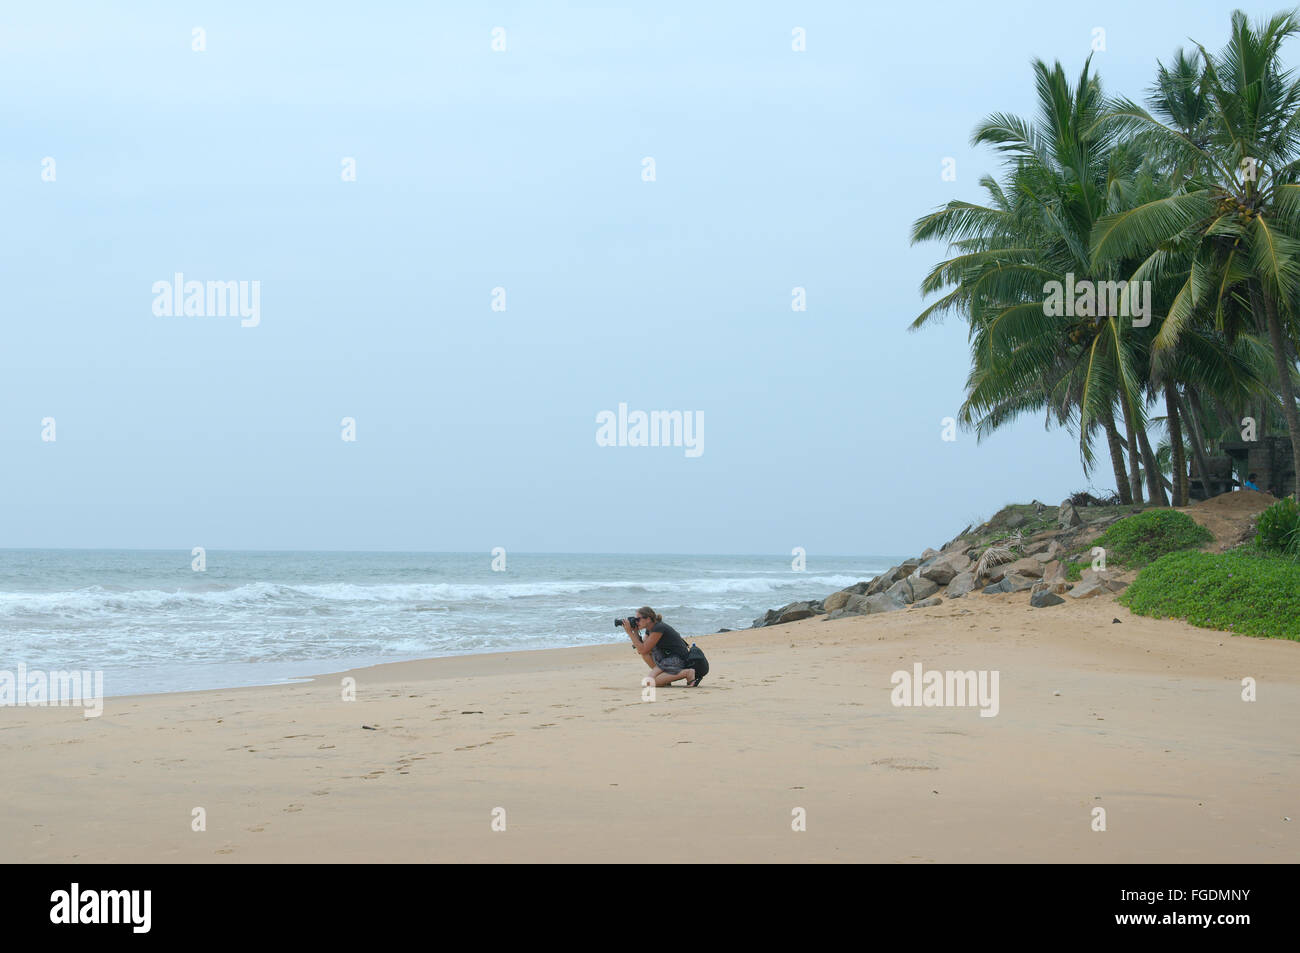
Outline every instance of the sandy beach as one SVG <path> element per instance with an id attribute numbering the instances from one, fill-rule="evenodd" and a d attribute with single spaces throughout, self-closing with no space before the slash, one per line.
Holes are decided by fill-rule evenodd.
<path id="1" fill-rule="evenodd" d="M 1108 596 L 1037 611 L 1019 595 L 969 597 L 929 608 L 704 637 L 713 670 L 700 689 L 660 688 L 654 701 L 642 701 L 643 665 L 627 645 L 458 657 L 367 668 L 283 686 L 106 699 L 102 718 L 87 718 L 76 708 L 0 708 L 0 755 L 4 760 L 0 852 L 5 862 L 524 862 L 528 861 L 965 862 L 1295 862 L 1300 855 L 1300 762 L 1300 643 L 1244 637 L 1133 616 Z M 890 675 L 920 662 L 926 669 L 1000 672 L 999 713 L 983 718 L 975 707 L 894 707 Z M 1257 679 L 1258 701 L 1242 701 L 1241 679 Z M 356 678 L 356 701 L 341 700 L 345 677 Z M 1095 807 L 1105 808 L 1106 831 L 1093 831 Z M 195 807 L 204 809 L 206 830 L 192 830 Z M 792 830 L 796 808 L 803 809 L 807 830 Z"/>

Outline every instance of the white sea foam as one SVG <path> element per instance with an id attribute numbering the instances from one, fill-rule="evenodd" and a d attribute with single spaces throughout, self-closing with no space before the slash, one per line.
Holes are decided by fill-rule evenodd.
<path id="1" fill-rule="evenodd" d="M 253 684 L 389 660 L 611 642 L 624 638 L 612 622 L 641 605 L 652 605 L 685 636 L 746 627 L 767 609 L 800 599 L 819 598 L 879 573 L 870 560 L 843 559 L 819 574 L 776 569 L 788 562 L 758 557 L 512 556 L 509 573 L 490 573 L 486 557 L 461 554 L 208 553 L 208 572 L 191 573 L 188 553 L 0 551 L 0 654 L 49 669 L 105 669 L 107 694 Z"/>

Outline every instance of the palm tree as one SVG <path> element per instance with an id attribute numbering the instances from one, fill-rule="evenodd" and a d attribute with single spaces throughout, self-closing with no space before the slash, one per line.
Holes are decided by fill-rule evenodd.
<path id="1" fill-rule="evenodd" d="M 1281 42 L 1300 30 L 1295 14 L 1281 14 L 1254 27 L 1240 11 L 1233 13 L 1230 42 L 1214 57 L 1200 47 L 1199 63 L 1180 54 L 1173 68 L 1159 74 L 1171 101 L 1185 112 L 1175 115 L 1166 109 L 1164 122 L 1130 100 L 1117 100 L 1099 122 L 1097 127 L 1148 145 L 1179 168 L 1183 183 L 1175 193 L 1101 217 L 1091 233 L 1091 262 L 1095 268 L 1139 255 L 1154 270 L 1181 256 L 1188 259 L 1184 282 L 1172 301 L 1155 342 L 1156 351 L 1174 349 L 1193 324 L 1211 320 L 1229 342 L 1248 328 L 1261 328 L 1268 336 L 1274 379 L 1291 442 L 1295 471 L 1300 475 L 1300 420 L 1293 385 L 1297 295 L 1300 291 L 1300 171 L 1296 148 L 1300 145 L 1300 83 L 1279 65 Z"/>
<path id="2" fill-rule="evenodd" d="M 1098 428 L 1106 432 L 1119 491 L 1126 502 L 1142 501 L 1138 461 L 1146 457 L 1148 471 L 1157 470 L 1145 433 L 1144 376 L 1135 357 L 1133 329 L 1117 315 L 1050 315 L 1044 301 L 1048 283 L 1074 276 L 1105 280 L 1120 277 L 1118 263 L 1099 272 L 1091 266 L 1089 240 L 1096 222 L 1108 212 L 1131 205 L 1131 178 L 1144 159 L 1139 150 L 1115 147 L 1114 137 L 1099 125 L 1105 103 L 1099 81 L 1086 62 L 1073 88 L 1058 62 L 1053 69 L 1036 60 L 1034 67 L 1041 116 L 1035 125 L 1005 114 L 992 115 L 973 132 L 973 144 L 989 143 L 1009 159 L 1005 184 L 986 177 L 980 181 L 990 198 L 988 206 L 955 201 L 914 223 L 912 240 L 945 239 L 958 254 L 936 265 L 922 285 L 925 294 L 949 290 L 912 323 L 913 330 L 946 313 L 963 313 L 970 326 L 973 365 L 960 418 L 983 435 L 1026 411 L 1046 411 L 1048 421 L 1077 429 L 1085 472 L 1093 465 L 1092 440 Z M 1131 472 L 1126 476 L 1115 416 L 1117 409 L 1124 422 Z M 1153 494 L 1163 497 L 1163 487 L 1153 481 Z"/>

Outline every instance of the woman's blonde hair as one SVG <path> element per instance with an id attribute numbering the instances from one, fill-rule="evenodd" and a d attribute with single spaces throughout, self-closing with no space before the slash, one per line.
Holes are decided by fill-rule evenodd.
<path id="1" fill-rule="evenodd" d="M 637 615 L 651 619 L 656 624 L 660 623 L 663 621 L 661 616 L 648 606 L 644 606 L 637 610 Z"/>

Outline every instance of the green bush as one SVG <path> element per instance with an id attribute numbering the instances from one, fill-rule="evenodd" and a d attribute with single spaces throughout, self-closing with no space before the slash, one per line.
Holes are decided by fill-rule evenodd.
<path id="1" fill-rule="evenodd" d="M 1152 509 L 1123 519 L 1112 525 L 1096 539 L 1093 545 L 1105 548 L 1108 560 L 1136 568 L 1140 568 L 1165 555 L 1182 550 L 1195 549 L 1213 540 L 1213 535 L 1184 513 L 1166 509 Z"/>
<path id="2" fill-rule="evenodd" d="M 1263 551 L 1282 553 L 1294 556 L 1300 556 L 1300 506 L 1293 497 L 1285 497 L 1262 512 L 1257 520 L 1255 543 Z"/>
<path id="3" fill-rule="evenodd" d="M 1244 634 L 1300 640 L 1300 564 L 1288 559 L 1254 557 L 1238 551 L 1219 554 L 1180 552 L 1160 558 L 1141 571 L 1135 581 L 1120 595 L 1118 601 L 1136 614 L 1161 618 L 1181 618 L 1193 625 Z"/>

